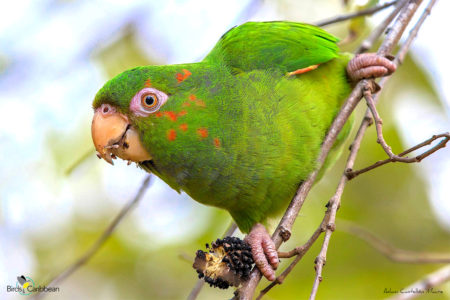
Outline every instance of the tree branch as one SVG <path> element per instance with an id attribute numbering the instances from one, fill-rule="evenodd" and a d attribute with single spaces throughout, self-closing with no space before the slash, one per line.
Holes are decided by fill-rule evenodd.
<path id="1" fill-rule="evenodd" d="M 338 222 L 340 230 L 351 234 L 363 240 L 390 260 L 400 263 L 413 263 L 417 264 L 430 263 L 450 263 L 450 253 L 439 253 L 417 252 L 409 251 L 397 248 L 391 245 L 387 242 L 381 239 L 366 229 L 351 222 L 340 219 Z"/>
<path id="2" fill-rule="evenodd" d="M 371 165 L 362 169 L 354 171 L 350 169 L 346 170 L 345 173 L 348 179 L 350 180 L 361 174 L 369 171 L 386 164 L 393 162 L 414 163 L 422 161 L 425 158 L 429 156 L 440 149 L 446 147 L 447 142 L 450 140 L 450 133 L 444 133 L 442 134 L 434 135 L 430 138 L 419 144 L 406 150 L 398 155 L 394 155 L 387 159 L 378 161 Z M 439 143 L 430 149 L 414 157 L 410 158 L 404 158 L 405 155 L 409 153 L 425 146 L 430 145 L 434 141 L 441 138 L 443 138 Z M 400 160 L 399 158 L 403 158 L 405 160 Z"/>
<path id="3" fill-rule="evenodd" d="M 393 154 L 391 147 L 387 143 L 384 138 L 382 128 L 382 120 L 379 115 L 377 110 L 370 90 L 364 90 L 364 97 L 373 117 L 375 123 L 377 135 L 377 143 L 379 143 L 389 157 L 389 161 L 396 162 L 412 163 L 419 162 L 428 156 L 440 149 L 445 147 L 447 142 L 450 138 L 450 135 L 447 133 L 436 135 L 425 141 L 397 155 Z M 404 157 L 406 154 L 430 144 L 430 143 L 439 138 L 444 138 L 438 145 L 419 155 L 414 157 Z"/>
<path id="4" fill-rule="evenodd" d="M 326 230 L 325 226 L 328 221 L 329 214 L 326 213 L 319 227 L 315 231 L 306 243 L 300 247 L 297 247 L 292 250 L 288 252 L 278 252 L 279 258 L 290 258 L 296 255 L 296 257 L 286 269 L 272 282 L 265 288 L 261 291 L 259 295 L 256 299 L 259 300 L 269 291 L 275 286 L 279 284 L 282 284 L 284 280 L 303 257 L 310 248 L 316 241 L 322 233 Z"/>
<path id="5" fill-rule="evenodd" d="M 70 165 L 64 172 L 65 175 L 67 176 L 71 175 L 73 171 L 77 168 L 86 160 L 91 157 L 95 154 L 95 149 L 93 148 L 86 151 L 86 152 Z"/>
<path id="6" fill-rule="evenodd" d="M 145 192 L 150 184 L 151 174 L 146 176 L 140 188 L 134 198 L 125 205 L 114 219 L 92 246 L 89 250 L 84 253 L 80 258 L 49 282 L 46 286 L 53 286 L 58 284 L 65 280 L 77 270 L 88 262 L 98 251 L 105 243 L 112 234 L 123 219 L 136 205 L 142 198 Z M 38 292 L 30 299 L 41 299 L 46 293 Z"/>
<path id="7" fill-rule="evenodd" d="M 397 1 L 395 8 L 382 23 L 379 24 L 366 39 L 362 42 L 360 46 L 355 52 L 357 54 L 363 53 L 372 48 L 374 44 L 387 28 L 394 18 L 398 15 L 400 11 L 405 5 L 409 0 L 402 0 L 398 2 Z"/>
<path id="8" fill-rule="evenodd" d="M 397 3 L 400 0 L 393 0 L 395 1 L 388 2 L 382 5 L 379 5 L 375 6 L 362 10 L 351 13 L 338 16 L 328 19 L 324 20 L 314 23 L 314 25 L 321 27 L 340 22 L 359 17 L 365 16 L 372 15 L 376 13 Z"/>
<path id="9" fill-rule="evenodd" d="M 394 62 L 398 65 L 402 64 L 407 53 L 420 28 L 425 20 L 429 15 L 431 11 L 432 6 L 435 4 L 436 0 L 431 0 L 413 28 L 411 29 L 407 39 L 396 55 L 396 58 Z M 347 176 L 351 179 L 356 176 L 367 171 L 369 171 L 365 169 L 374 168 L 385 164 L 392 161 L 390 158 L 383 161 L 377 162 L 373 165 L 358 171 L 354 171 L 350 169 L 346 170 Z M 360 127 L 364 126 L 366 128 L 372 124 L 371 113 L 369 107 L 366 112 L 365 116 Z M 429 140 L 428 140 L 411 148 L 399 154 L 399 156 L 405 155 L 426 145 Z M 436 151 L 444 146 L 448 142 L 443 139 L 440 144 L 435 147 Z M 446 133 L 441 135 L 433 136 L 430 140 L 433 140 L 434 137 L 439 138 L 446 137 L 448 133 Z M 381 79 L 379 85 L 383 85 L 387 81 L 388 77 L 386 77 Z M 374 104 L 378 103 L 377 102 L 378 98 L 377 95 L 373 100 Z"/>

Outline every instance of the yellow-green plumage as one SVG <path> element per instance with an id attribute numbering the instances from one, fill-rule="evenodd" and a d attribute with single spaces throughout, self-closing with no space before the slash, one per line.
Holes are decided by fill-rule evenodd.
<path id="1" fill-rule="evenodd" d="M 140 164 L 143 168 L 153 172 L 178 191 L 182 190 L 199 202 L 228 210 L 242 231 L 248 232 L 255 223 L 265 221 L 285 208 L 294 195 L 298 185 L 314 170 L 321 143 L 333 119 L 351 89 L 346 73 L 346 66 L 350 58 L 347 54 L 339 54 L 334 37 L 314 26 L 288 22 L 245 23 L 227 32 L 203 62 L 179 65 L 139 67 L 125 72 L 112 79 L 99 91 L 94 102 L 94 108 L 106 103 L 114 105 L 122 112 L 126 114 L 140 133 L 143 143 L 153 159 Z M 151 81 L 151 86 L 169 95 L 168 101 L 158 112 L 147 117 L 134 116 L 129 110 L 130 99 Z M 286 73 L 319 64 L 318 69 L 289 77 Z"/>

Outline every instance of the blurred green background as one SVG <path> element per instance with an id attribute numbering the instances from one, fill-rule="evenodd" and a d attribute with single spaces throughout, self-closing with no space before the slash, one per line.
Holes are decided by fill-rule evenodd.
<path id="1" fill-rule="evenodd" d="M 113 168 L 95 157 L 90 136 L 91 99 L 106 80 L 129 68 L 141 65 L 179 63 L 200 60 L 228 28 L 249 20 L 286 20 L 312 22 L 372 5 L 377 1 L 351 1 L 346 5 L 339 1 L 248 0 L 241 1 L 172 0 L 168 1 L 36 0 L 0 4 L 0 133 L 1 144 L 0 171 L 0 298 L 13 299 L 23 297 L 6 291 L 6 285 L 16 285 L 16 277 L 23 274 L 42 286 L 73 262 L 92 245 L 123 205 L 133 198 L 145 176 L 142 170 L 118 161 Z M 358 238 L 339 230 L 339 218 L 352 221 L 368 229 L 396 247 L 416 251 L 450 252 L 450 157 L 448 149 L 443 149 L 419 165 L 390 164 L 358 177 L 347 185 L 338 214 L 337 230 L 332 237 L 317 299 L 382 299 L 388 296 L 383 289 L 401 289 L 442 265 L 399 264 L 390 261 Z M 47 299 L 185 299 L 197 280 L 192 264 L 195 251 L 223 234 L 231 220 L 226 212 L 203 206 L 171 190 L 157 178 L 153 178 L 152 184 L 136 209 L 132 211 L 92 260 L 61 284 L 59 293 L 46 295 Z M 387 140 L 397 153 L 437 133 L 449 130 L 449 63 L 439 33 L 449 22 L 444 12 L 450 8 L 448 2 L 440 1 L 422 30 L 408 57 L 383 92 L 380 108 Z M 343 157 L 312 191 L 295 224 L 292 237 L 282 248 L 286 251 L 304 243 L 321 222 L 327 201 L 333 194 L 347 155 Z M 269 292 L 265 299 L 304 299 L 309 296 L 314 278 L 313 262 L 321 247 L 321 237 L 283 284 Z M 352 51 L 386 13 L 372 17 L 325 27 L 344 41 L 343 50 Z M 355 167 L 363 167 L 386 157 L 376 142 L 375 129 L 370 128 L 361 148 Z M 198 299 L 227 299 L 232 297 L 232 289 L 224 291 L 204 286 Z M 438 287 L 444 293 L 440 295 L 424 295 L 423 299 L 450 299 L 450 283 Z M 366 107 L 359 105 L 356 121 L 360 118 Z M 290 261 L 284 259 L 280 270 Z M 357 37 L 349 38 L 350 31 Z M 260 288 L 268 284 L 263 280 Z M 87 153 L 87 158 L 77 163 Z"/>

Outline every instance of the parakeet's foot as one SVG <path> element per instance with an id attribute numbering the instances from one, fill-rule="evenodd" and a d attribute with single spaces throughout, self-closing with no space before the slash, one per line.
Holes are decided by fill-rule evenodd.
<path id="1" fill-rule="evenodd" d="M 387 58 L 380 56 L 375 53 L 366 53 L 357 55 L 348 63 L 347 68 L 347 73 L 351 80 L 356 84 L 359 80 L 367 78 L 373 78 L 380 77 L 392 74 L 396 69 L 396 65 L 391 61 Z"/>
<path id="2" fill-rule="evenodd" d="M 274 270 L 278 267 L 279 262 L 278 258 L 278 254 L 274 243 L 265 228 L 262 224 L 257 223 L 253 227 L 250 232 L 245 239 L 247 243 L 251 246 L 252 250 L 253 259 L 256 265 L 264 276 L 269 280 L 272 281 L 276 278 Z"/>

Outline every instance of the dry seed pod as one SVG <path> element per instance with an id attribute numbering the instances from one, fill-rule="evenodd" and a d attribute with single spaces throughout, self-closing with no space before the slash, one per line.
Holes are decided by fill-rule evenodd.
<path id="1" fill-rule="evenodd" d="M 200 250 L 197 251 L 195 260 L 193 266 L 197 271 L 199 278 L 203 278 L 211 286 L 217 287 L 222 289 L 226 289 L 230 286 L 234 286 L 238 287 L 241 283 L 247 280 L 254 263 L 250 246 L 244 241 L 236 237 L 226 237 L 223 239 L 218 239 L 212 243 L 210 248 L 206 243 L 207 252 Z"/>

